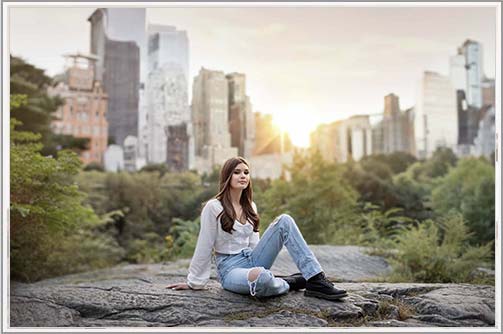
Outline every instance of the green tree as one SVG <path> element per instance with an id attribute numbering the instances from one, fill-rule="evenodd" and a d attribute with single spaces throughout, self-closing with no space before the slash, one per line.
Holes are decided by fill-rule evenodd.
<path id="1" fill-rule="evenodd" d="M 316 244 L 335 243 L 346 243 L 357 237 L 350 233 L 356 224 L 354 218 L 357 194 L 344 177 L 342 167 L 338 165 L 324 161 L 319 153 L 313 152 L 305 157 L 295 153 L 292 165 L 288 168 L 293 178 L 289 181 L 279 179 L 272 182 L 271 188 L 264 192 L 258 207 L 262 208 L 261 231 L 264 231 L 270 221 L 276 216 L 282 213 L 292 214 L 308 243 Z"/>
<path id="2" fill-rule="evenodd" d="M 394 192 L 391 179 L 392 175 L 391 169 L 385 164 L 383 162 L 371 160 L 367 160 L 362 163 L 348 162 L 343 165 L 344 169 L 344 177 L 358 193 L 358 200 L 361 208 L 367 203 L 371 203 L 379 206 L 384 210 L 392 208 L 396 206 L 398 201 Z"/>
<path id="3" fill-rule="evenodd" d="M 421 172 L 424 176 L 425 175 L 430 178 L 435 178 L 443 176 L 448 172 L 450 168 L 454 167 L 457 163 L 457 158 L 454 153 L 450 148 L 438 147 L 430 159 L 426 161 Z"/>
<path id="4" fill-rule="evenodd" d="M 363 164 L 369 161 L 377 161 L 387 165 L 390 171 L 394 175 L 403 172 L 413 163 L 417 161 L 415 157 L 409 153 L 403 152 L 394 152 L 389 154 L 375 154 L 368 156 L 363 157 L 360 161 Z"/>
<path id="5" fill-rule="evenodd" d="M 194 172 L 171 173 L 167 172 L 162 175 L 159 171 L 154 170 L 135 173 L 101 173 L 96 171 L 82 172 L 78 178 L 78 183 L 88 195 L 87 203 L 91 204 L 95 211 L 101 215 L 118 211 L 122 215 L 113 215 L 111 221 L 107 226 L 107 233 L 114 235 L 117 241 L 126 251 L 126 260 L 133 262 L 154 262 L 172 255 L 166 253 L 164 238 L 169 234 L 175 219 L 191 221 L 195 219 L 200 215 L 202 203 L 206 201 L 217 192 L 208 185 L 204 185 L 200 176 Z"/>
<path id="6" fill-rule="evenodd" d="M 120 251 L 109 237 L 101 235 L 94 239 L 88 239 L 89 233 L 103 222 L 95 214 L 91 208 L 82 205 L 85 194 L 79 191 L 74 182 L 74 177 L 81 167 L 80 161 L 73 152 L 61 151 L 57 158 L 41 156 L 40 135 L 25 131 L 18 131 L 19 121 L 11 118 L 10 141 L 10 246 L 11 278 L 15 280 L 31 281 L 86 269 L 105 266 L 115 263 L 120 257 Z M 17 108 L 30 102 L 25 97 L 15 96 L 11 98 L 12 108 Z M 93 251 L 89 252 L 90 247 Z"/>
<path id="7" fill-rule="evenodd" d="M 484 243 L 495 240 L 495 169 L 487 160 L 475 158 L 467 158 L 460 160 L 456 168 L 451 169 L 447 175 L 441 179 L 439 183 L 432 191 L 432 205 L 435 212 L 441 215 L 454 211 L 460 212 L 466 221 L 470 230 L 474 232 L 472 239 L 472 243 Z"/>
<path id="8" fill-rule="evenodd" d="M 166 173 L 168 172 L 168 168 L 167 164 L 161 163 L 157 163 L 159 164 L 149 164 L 141 168 L 140 172 L 154 172 L 154 171 L 159 173 L 161 177 Z"/>
<path id="9" fill-rule="evenodd" d="M 72 136 L 55 134 L 51 131 L 50 127 L 51 121 L 55 118 L 54 113 L 60 106 L 64 104 L 64 100 L 58 96 L 52 97 L 47 94 L 47 88 L 51 86 L 53 82 L 49 76 L 45 75 L 44 71 L 26 62 L 20 58 L 11 56 L 10 59 L 10 93 L 15 96 L 26 96 L 26 103 L 11 108 L 11 117 L 20 121 L 18 127 L 19 131 L 26 131 L 41 134 L 41 139 L 42 147 L 40 151 L 42 155 L 51 155 L 55 156 L 59 150 L 69 149 L 79 152 L 88 148 L 89 139 L 85 138 L 76 138 Z"/>

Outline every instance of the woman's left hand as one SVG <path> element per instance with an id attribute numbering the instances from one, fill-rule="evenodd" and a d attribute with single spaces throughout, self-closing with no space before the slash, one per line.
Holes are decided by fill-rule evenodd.
<path id="1" fill-rule="evenodd" d="M 175 284 L 171 284 L 166 287 L 167 288 L 175 290 L 186 290 L 191 289 L 190 286 L 189 287 L 187 283 L 173 283 Z"/>

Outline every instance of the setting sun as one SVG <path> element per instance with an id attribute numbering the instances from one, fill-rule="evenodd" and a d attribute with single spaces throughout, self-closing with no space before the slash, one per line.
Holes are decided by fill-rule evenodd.
<path id="1" fill-rule="evenodd" d="M 310 143 L 310 134 L 321 122 L 313 117 L 306 111 L 295 109 L 285 113 L 279 113 L 273 114 L 273 121 L 283 133 L 287 133 L 292 141 L 293 145 L 304 148 L 308 147 Z"/>

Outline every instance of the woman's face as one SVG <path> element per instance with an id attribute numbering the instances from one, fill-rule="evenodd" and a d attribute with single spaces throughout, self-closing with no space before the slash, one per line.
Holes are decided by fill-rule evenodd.
<path id="1" fill-rule="evenodd" d="M 241 163 L 235 167 L 233 172 L 232 175 L 230 186 L 235 189 L 241 189 L 243 190 L 248 187 L 250 180 L 249 170 L 247 165 L 243 163 Z"/>

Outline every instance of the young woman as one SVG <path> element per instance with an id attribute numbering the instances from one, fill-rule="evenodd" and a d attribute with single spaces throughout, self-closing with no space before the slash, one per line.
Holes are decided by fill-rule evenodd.
<path id="1" fill-rule="evenodd" d="M 220 192 L 205 204 L 201 214 L 201 225 L 195 252 L 190 264 L 187 282 L 168 285 L 167 288 L 178 289 L 203 289 L 209 280 L 212 251 L 215 251 L 218 279 L 224 289 L 237 293 L 261 297 L 266 297 L 284 294 L 291 290 L 305 289 L 305 295 L 331 300 L 335 300 L 347 296 L 346 291 L 335 288 L 325 276 L 319 263 L 303 238 L 293 218 L 286 214 L 279 215 L 267 229 L 259 241 L 259 217 L 253 196 L 249 165 L 243 157 L 235 157 L 226 161 L 220 172 Z M 282 278 L 276 277 L 269 270 L 284 244 L 301 273 Z"/>

